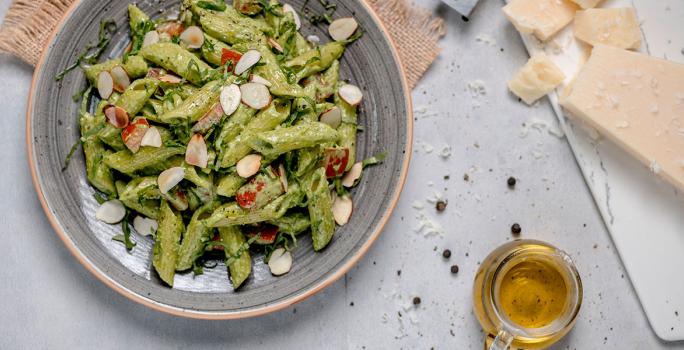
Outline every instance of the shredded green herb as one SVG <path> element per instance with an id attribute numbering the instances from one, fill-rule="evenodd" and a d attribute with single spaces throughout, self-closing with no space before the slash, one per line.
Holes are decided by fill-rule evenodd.
<path id="1" fill-rule="evenodd" d="M 150 21 L 144 21 L 138 24 L 137 28 L 132 30 L 132 37 L 131 50 L 123 55 L 123 63 L 127 62 L 129 56 L 137 55 L 142 47 L 145 35 L 150 31 L 155 30 L 155 23 Z"/>
<path id="2" fill-rule="evenodd" d="M 323 6 L 324 10 L 323 14 L 313 14 L 311 9 L 307 7 L 309 0 L 305 0 L 301 8 L 302 13 L 303 13 L 305 18 L 313 25 L 317 25 L 324 22 L 329 24 L 332 23 L 332 17 L 336 10 L 337 5 L 332 3 L 327 0 L 318 0 L 318 3 Z"/>
<path id="3" fill-rule="evenodd" d="M 110 41 L 112 35 L 117 31 L 117 26 L 113 19 L 108 19 L 101 22 L 99 27 L 98 40 L 97 44 L 90 42 L 82 51 L 76 61 L 67 67 L 55 76 L 55 81 L 60 81 L 71 71 L 80 66 L 80 64 L 84 62 L 90 64 L 94 64 L 98 59 Z"/>
<path id="4" fill-rule="evenodd" d="M 94 198 L 100 205 L 106 202 L 107 200 L 108 199 L 101 194 L 97 192 L 96 191 L 93 195 Z"/>
<path id="5" fill-rule="evenodd" d="M 366 159 L 362 161 L 362 167 L 365 168 L 368 166 L 379 164 L 383 162 L 386 157 L 386 153 L 382 152 L 372 157 Z"/>
<path id="6" fill-rule="evenodd" d="M 124 243 L 127 251 L 129 252 L 136 246 L 135 242 L 131 241 L 130 237 L 131 231 L 130 233 L 129 220 L 130 213 L 127 211 L 125 216 L 122 222 L 122 228 L 123 234 L 115 235 L 112 240 Z"/>
<path id="7" fill-rule="evenodd" d="M 272 4 L 267 0 L 259 0 L 259 2 L 263 8 L 264 12 L 264 13 L 268 13 L 276 17 L 281 17 L 283 16 L 281 8 L 283 6 L 280 4 Z"/>
<path id="8" fill-rule="evenodd" d="M 222 1 L 198 1 L 196 5 L 200 8 L 217 11 L 224 11 L 226 8 L 226 3 Z"/>
<path id="9" fill-rule="evenodd" d="M 264 262 L 268 263 L 272 254 L 277 248 L 282 247 L 286 250 L 289 251 L 296 246 L 297 242 L 296 237 L 293 235 L 283 233 L 279 233 L 276 237 L 275 241 L 271 244 L 264 246 Z M 290 247 L 290 240 L 292 240 L 293 247 Z"/>

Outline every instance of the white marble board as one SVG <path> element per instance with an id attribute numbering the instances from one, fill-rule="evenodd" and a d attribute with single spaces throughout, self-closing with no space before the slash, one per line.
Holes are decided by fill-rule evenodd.
<path id="1" fill-rule="evenodd" d="M 684 319 L 678 316 L 684 311 L 684 279 L 681 272 L 684 265 L 684 195 L 654 174 L 645 166 L 611 142 L 600 137 L 596 132 L 585 127 L 579 122 L 565 116 L 558 103 L 558 96 L 563 87 L 549 96 L 562 128 L 570 144 L 607 227 L 616 246 L 654 332 L 662 339 L 668 341 L 684 340 Z M 632 6 L 636 8 L 644 37 L 641 51 L 657 57 L 684 63 L 684 1 L 620 0 L 608 0 L 598 6 L 603 7 L 619 7 Z M 588 50 L 574 39 L 572 24 L 543 45 L 534 38 L 523 34 L 523 40 L 530 54 L 544 51 L 566 74 L 568 83 L 576 75 L 588 54 Z"/>

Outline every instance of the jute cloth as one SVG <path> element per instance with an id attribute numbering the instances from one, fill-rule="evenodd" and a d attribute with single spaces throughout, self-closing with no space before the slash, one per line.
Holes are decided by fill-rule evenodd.
<path id="1" fill-rule="evenodd" d="M 437 42 L 445 33 L 442 20 L 434 17 L 428 12 L 409 4 L 404 0 L 366 0 L 377 13 L 390 33 L 397 47 L 409 85 L 412 89 L 440 52 Z M 14 0 L 9 9 L 0 30 L 0 52 L 8 53 L 18 57 L 29 64 L 35 66 L 50 35 L 62 16 L 73 2 L 78 0 Z"/>

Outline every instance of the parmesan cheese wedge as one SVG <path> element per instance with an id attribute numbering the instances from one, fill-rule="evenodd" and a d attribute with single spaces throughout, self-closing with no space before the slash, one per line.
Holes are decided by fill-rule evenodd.
<path id="1" fill-rule="evenodd" d="M 603 44 L 625 49 L 638 49 L 641 44 L 641 32 L 635 9 L 627 7 L 628 8 L 620 8 L 590 9 L 582 11 L 578 11 L 575 16 L 574 25 L 574 34 L 576 38 L 593 46 L 599 44 Z"/>
<path id="2" fill-rule="evenodd" d="M 526 34 L 533 33 L 540 41 L 545 41 L 554 35 L 573 20 L 575 12 L 578 8 L 575 4 L 567 0 L 513 0 L 503 7 L 503 11 L 508 18 L 519 32 Z"/>
<path id="3" fill-rule="evenodd" d="M 684 169 L 681 162 L 684 157 L 684 77 L 684 65 L 639 53 L 603 45 L 598 45 L 571 85 L 565 88 L 560 100 L 561 104 L 569 114 L 583 121 L 620 146 L 680 189 L 684 191 Z"/>
<path id="4" fill-rule="evenodd" d="M 528 61 L 513 77 L 508 83 L 509 89 L 529 105 L 533 104 L 537 100 L 552 91 L 565 80 L 565 75 L 545 54 L 541 53 L 533 56 Z"/>

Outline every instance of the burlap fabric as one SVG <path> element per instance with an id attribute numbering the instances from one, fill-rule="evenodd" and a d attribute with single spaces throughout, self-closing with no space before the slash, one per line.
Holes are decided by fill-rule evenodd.
<path id="1" fill-rule="evenodd" d="M 445 32 L 442 20 L 434 17 L 426 11 L 409 4 L 404 0 L 366 0 L 377 13 L 393 38 L 399 52 L 409 85 L 412 89 L 439 54 L 440 50 L 437 44 L 439 39 Z M 0 30 L 0 52 L 8 53 L 16 56 L 31 65 L 35 65 L 50 35 L 62 16 L 73 2 L 78 0 L 14 0 L 9 9 Z"/>

